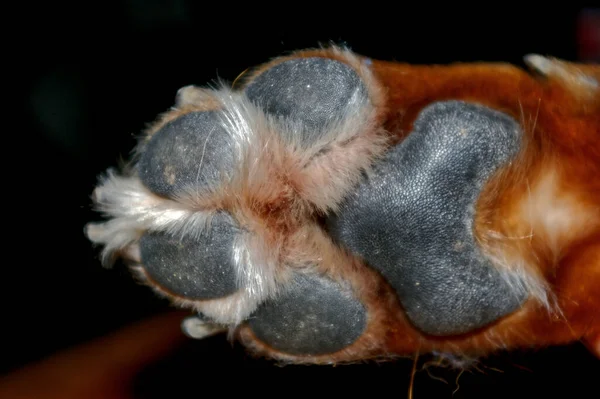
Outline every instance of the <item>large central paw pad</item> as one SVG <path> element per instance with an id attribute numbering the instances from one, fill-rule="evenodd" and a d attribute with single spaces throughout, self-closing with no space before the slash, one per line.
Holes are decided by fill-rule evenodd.
<path id="1" fill-rule="evenodd" d="M 407 139 L 393 149 L 382 162 L 376 166 L 376 172 L 361 184 L 344 204 L 338 216 L 329 219 L 329 230 L 334 237 L 382 273 L 396 290 L 409 317 L 417 327 L 428 334 L 439 335 L 459 334 L 481 327 L 515 310 L 524 301 L 523 297 L 515 294 L 507 282 L 481 251 L 474 238 L 473 229 L 475 206 L 483 185 L 496 169 L 507 162 L 519 148 L 520 132 L 518 125 L 512 118 L 482 106 L 455 101 L 434 104 L 424 109 L 414 124 L 414 130 Z"/>

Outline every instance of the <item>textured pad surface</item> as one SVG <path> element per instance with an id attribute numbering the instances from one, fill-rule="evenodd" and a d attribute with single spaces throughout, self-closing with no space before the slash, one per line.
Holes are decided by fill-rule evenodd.
<path id="1" fill-rule="evenodd" d="M 338 215 L 328 220 L 328 227 L 333 237 L 354 252 L 360 255 L 373 267 L 380 271 L 395 289 L 409 318 L 417 328 L 431 335 L 451 335 L 464 333 L 483 326 L 517 309 L 524 299 L 524 295 L 513 293 L 497 271 L 485 257 L 475 242 L 472 229 L 476 201 L 486 180 L 518 150 L 520 142 L 520 130 L 516 122 L 509 116 L 482 106 L 456 101 L 434 103 L 423 110 L 414 124 L 414 131 L 388 154 L 385 160 L 378 164 L 372 178 L 363 182 L 344 204 Z"/>
<path id="2" fill-rule="evenodd" d="M 306 355 L 315 355 L 332 353 L 342 349 L 351 344 L 363 333 L 366 323 L 366 317 L 365 310 L 361 303 L 357 301 L 349 290 L 328 279 L 315 276 L 297 275 L 288 289 L 274 301 L 268 302 L 262 305 L 249 320 L 249 324 L 257 337 L 264 342 L 275 349 L 289 354 Z"/>
<path id="3" fill-rule="evenodd" d="M 153 135 L 145 146 L 138 165 L 138 171 L 142 182 L 153 192 L 168 197 L 172 197 L 180 190 L 184 188 L 201 188 L 207 185 L 218 181 L 221 173 L 232 170 L 234 152 L 231 138 L 220 124 L 217 113 L 213 111 L 186 114 L 168 123 Z"/>
<path id="4" fill-rule="evenodd" d="M 325 133 L 325 129 L 330 122 L 339 120 L 347 111 L 348 105 L 366 98 L 367 92 L 365 87 L 357 73 L 350 66 L 335 60 L 315 57 L 289 60 L 276 65 L 257 76 L 246 89 L 246 96 L 268 113 L 278 117 L 285 117 L 297 122 L 301 122 L 304 128 L 300 133 L 299 139 L 302 144 L 311 144 Z"/>
<path id="5" fill-rule="evenodd" d="M 147 233 L 140 239 L 141 260 L 148 275 L 161 286 L 175 294 L 190 299 L 212 299 L 226 296 L 237 291 L 234 264 L 234 241 L 238 231 L 232 218 L 227 213 L 218 213 L 213 218 L 210 229 L 205 232 L 198 238 L 186 236 L 182 239 L 163 233 Z"/>

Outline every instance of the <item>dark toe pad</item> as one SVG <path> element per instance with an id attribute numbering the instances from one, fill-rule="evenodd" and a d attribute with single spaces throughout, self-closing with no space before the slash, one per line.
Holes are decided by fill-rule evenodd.
<path id="1" fill-rule="evenodd" d="M 516 121 L 504 114 L 482 106 L 456 101 L 434 103 L 423 110 L 414 124 L 414 131 L 388 154 L 385 160 L 378 164 L 372 178 L 365 180 L 343 205 L 338 215 L 328 220 L 328 228 L 335 239 L 362 257 L 373 267 L 380 271 L 395 289 L 410 320 L 423 332 L 434 335 L 451 335 L 464 333 L 484 326 L 517 309 L 524 299 L 524 294 L 515 294 L 476 244 L 472 231 L 476 201 L 487 179 L 516 153 L 520 144 L 520 130 Z"/>
<path id="2" fill-rule="evenodd" d="M 182 239 L 164 233 L 152 232 L 146 233 L 140 240 L 141 259 L 145 270 L 152 279 L 162 287 L 174 294 L 187 299 L 197 299 L 204 300 L 224 297 L 237 291 L 236 278 L 234 266 L 234 241 L 238 232 L 231 217 L 225 213 L 218 213 L 213 218 L 210 228 L 198 238 L 186 236 Z"/>
<path id="3" fill-rule="evenodd" d="M 232 170 L 234 152 L 231 138 L 221 124 L 217 112 L 213 111 L 189 113 L 169 122 L 156 132 L 145 145 L 137 167 L 141 182 L 155 193 L 168 197 L 173 197 L 181 190 L 193 187 L 200 188 L 218 181 L 222 173 Z"/>
<path id="4" fill-rule="evenodd" d="M 328 279 L 315 276 L 297 275 L 286 291 L 275 300 L 263 304 L 249 320 L 249 324 L 257 338 L 277 350 L 294 355 L 318 355 L 336 352 L 350 345 L 363 333 L 366 323 L 366 317 L 365 310 L 361 303 L 357 301 L 349 290 Z"/>
<path id="5" fill-rule="evenodd" d="M 359 76 L 350 66 L 338 61 L 325 58 L 314 57 L 288 60 L 278 64 L 263 72 L 254 79 L 246 89 L 246 95 L 268 113 L 277 117 L 284 117 L 302 123 L 304 128 L 301 133 L 300 142 L 304 144 L 310 144 L 319 138 L 324 133 L 324 129 L 333 121 L 339 120 L 345 113 L 349 104 L 357 103 L 367 97 L 367 91 Z"/>

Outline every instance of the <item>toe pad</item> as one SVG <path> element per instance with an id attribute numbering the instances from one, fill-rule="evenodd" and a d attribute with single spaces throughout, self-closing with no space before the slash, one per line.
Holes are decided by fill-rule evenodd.
<path id="1" fill-rule="evenodd" d="M 288 60 L 274 66 L 257 76 L 246 89 L 246 94 L 250 100 L 256 103 L 268 113 L 277 117 L 289 118 L 293 121 L 300 122 L 304 128 L 301 132 L 300 142 L 304 144 L 310 144 L 325 134 L 326 127 L 333 121 L 339 120 L 347 111 L 348 106 L 367 96 L 366 89 L 357 73 L 349 66 L 339 61 L 325 58 L 314 57 Z"/>
<path id="2" fill-rule="evenodd" d="M 297 355 L 316 355 L 332 353 L 342 349 L 353 343 L 364 331 L 366 323 L 366 316 L 364 306 L 357 301 L 349 290 L 328 279 L 315 276 L 297 275 L 287 290 L 275 300 L 263 304 L 249 320 L 249 324 L 257 338 L 279 351 Z"/>
<path id="3" fill-rule="evenodd" d="M 233 167 L 233 156 L 234 152 L 231 138 L 220 122 L 217 112 L 213 111 L 189 113 L 169 122 L 156 132 L 145 145 L 139 162 L 137 166 L 141 181 L 153 192 L 168 197 L 172 197 L 182 190 L 189 190 L 195 188 L 202 188 L 208 184 L 213 184 L 219 181 L 221 174 L 225 171 L 231 171 Z"/>
<path id="4" fill-rule="evenodd" d="M 145 270 L 152 279 L 161 286 L 174 294 L 187 299 L 197 299 L 204 300 L 224 297 L 237 291 L 234 258 L 234 242 L 238 232 L 231 217 L 224 213 L 219 213 L 213 217 L 210 229 L 206 231 L 198 238 L 187 236 L 182 238 L 174 237 L 166 233 L 152 232 L 146 233 L 140 240 L 141 259 Z"/>

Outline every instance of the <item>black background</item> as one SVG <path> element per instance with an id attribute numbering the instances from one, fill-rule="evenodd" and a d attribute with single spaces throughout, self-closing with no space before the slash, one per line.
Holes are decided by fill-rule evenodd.
<path id="1" fill-rule="evenodd" d="M 5 115 L 9 127 L 5 129 L 5 159 L 10 160 L 4 185 L 6 234 L 3 288 L 3 314 L 0 366 L 2 373 L 168 308 L 168 304 L 134 282 L 122 264 L 110 270 L 101 267 L 97 252 L 82 234 L 85 222 L 99 218 L 90 209 L 89 196 L 100 173 L 129 155 L 138 133 L 160 113 L 172 105 L 177 88 L 190 84 L 205 85 L 218 78 L 231 82 L 242 70 L 289 51 L 331 43 L 346 44 L 356 52 L 373 58 L 416 63 L 445 63 L 455 61 L 506 61 L 522 65 L 522 55 L 532 52 L 577 60 L 576 23 L 581 7 L 530 9 L 500 8 L 500 2 L 466 9 L 440 9 L 432 3 L 418 10 L 365 3 L 351 6 L 349 2 L 332 14 L 304 3 L 277 3 L 262 10 L 251 4 L 214 4 L 210 10 L 204 2 L 131 0 L 114 3 L 47 4 L 23 11 L 22 23 L 13 29 L 8 46 L 16 53 L 4 62 L 16 70 L 5 78 L 8 84 L 17 82 L 19 89 Z M 339 367 L 279 367 L 268 361 L 249 358 L 237 344 L 233 346 L 222 337 L 192 343 L 142 374 L 135 386 L 141 397 L 199 397 L 216 386 L 222 393 L 283 395 L 322 392 L 406 396 L 412 362 L 409 358 L 382 364 L 372 363 Z M 580 344 L 543 350 L 503 354 L 481 361 L 480 370 L 461 373 L 456 397 L 553 395 L 558 387 L 563 387 L 576 397 L 591 397 L 600 375 L 600 363 Z M 447 385 L 422 372 L 416 374 L 414 397 L 452 397 L 458 370 L 430 369 L 431 373 L 449 380 Z"/>

